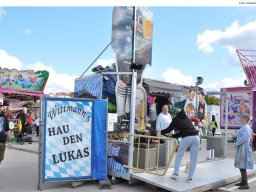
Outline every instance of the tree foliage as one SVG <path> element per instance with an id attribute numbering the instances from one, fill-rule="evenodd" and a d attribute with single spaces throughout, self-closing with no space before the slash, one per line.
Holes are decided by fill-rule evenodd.
<path id="1" fill-rule="evenodd" d="M 244 85 L 247 86 L 249 86 L 249 83 L 247 79 L 244 80 Z"/>
<path id="2" fill-rule="evenodd" d="M 217 97 L 213 96 L 207 96 L 206 94 L 205 98 L 205 102 L 206 100 L 207 105 L 220 105 L 219 99 Z"/>

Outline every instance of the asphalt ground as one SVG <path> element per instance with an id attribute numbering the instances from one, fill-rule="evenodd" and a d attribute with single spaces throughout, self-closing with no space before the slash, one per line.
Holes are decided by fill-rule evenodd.
<path id="1" fill-rule="evenodd" d="M 0 191 L 7 192 L 27 192 L 38 191 L 38 153 L 39 149 L 38 144 L 38 139 L 34 138 L 35 142 L 31 144 L 25 143 L 24 145 L 16 144 L 14 143 L 11 148 L 6 148 L 5 158 L 0 167 Z M 43 184 L 43 191 L 50 191 L 48 192 L 57 191 L 65 192 L 70 191 L 82 192 L 89 191 L 87 192 L 102 191 L 125 192 L 141 192 L 145 191 L 150 192 L 156 191 L 165 192 L 166 190 L 155 188 L 142 182 L 134 184 L 130 184 L 125 180 L 119 180 L 118 184 L 111 185 L 111 189 L 100 189 L 99 186 L 98 181 L 85 181 L 82 185 L 75 188 L 72 187 L 72 181 L 63 181 L 48 183 Z M 225 191 L 245 191 L 243 190 L 238 190 L 236 186 L 234 186 L 235 182 L 225 186 L 210 190 L 214 192 Z M 235 152 L 234 143 L 228 141 L 227 150 L 227 158 L 234 158 Z M 254 176 L 247 179 L 249 180 L 250 189 L 246 192 L 255 192 L 256 186 L 256 177 Z M 253 158 L 256 160 L 256 153 Z"/>

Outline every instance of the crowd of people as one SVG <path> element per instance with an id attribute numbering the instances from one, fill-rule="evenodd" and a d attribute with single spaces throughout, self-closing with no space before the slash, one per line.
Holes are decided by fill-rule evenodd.
<path id="1" fill-rule="evenodd" d="M 16 124 L 17 127 L 20 132 L 27 132 L 31 134 L 32 132 L 32 128 L 35 123 L 35 122 L 37 118 L 31 111 L 28 111 L 26 114 L 23 109 L 19 112 L 15 113 L 8 113 L 6 114 L 7 118 L 12 120 L 16 120 L 17 123 Z M 37 136 L 39 132 L 36 129 L 37 134 Z"/>
<path id="2" fill-rule="evenodd" d="M 6 146 L 6 142 L 8 141 L 8 146 L 12 146 L 12 131 L 9 126 L 9 119 L 16 120 L 17 120 L 16 127 L 17 125 L 18 134 L 16 135 L 17 139 L 21 137 L 24 133 L 31 134 L 32 134 L 32 126 L 35 125 L 36 129 L 36 135 L 39 136 L 39 120 L 38 116 L 34 116 L 34 114 L 30 111 L 28 111 L 26 115 L 23 109 L 20 113 L 15 113 L 11 114 L 0 108 L 0 163 L 4 158 L 4 154 Z"/>

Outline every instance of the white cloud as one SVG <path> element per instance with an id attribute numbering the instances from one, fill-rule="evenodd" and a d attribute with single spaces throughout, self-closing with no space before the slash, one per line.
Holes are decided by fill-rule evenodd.
<path id="1" fill-rule="evenodd" d="M 27 29 L 23 31 L 24 34 L 29 36 L 30 34 L 31 36 L 32 32 L 30 29 Z"/>
<path id="2" fill-rule="evenodd" d="M 6 16 L 6 14 L 5 10 L 1 7 L 0 8 L 0 21 L 2 19 L 5 14 Z"/>
<path id="3" fill-rule="evenodd" d="M 20 70 L 22 66 L 22 62 L 17 58 L 13 56 L 9 55 L 3 50 L 0 49 L 0 67 L 3 68 L 15 69 Z"/>
<path id="4" fill-rule="evenodd" d="M 73 92 L 74 90 L 74 79 L 78 77 L 77 76 L 65 74 L 57 73 L 54 69 L 53 67 L 47 66 L 40 62 L 38 62 L 31 64 L 26 65 L 23 63 L 17 58 L 13 56 L 8 55 L 4 50 L 0 50 L 0 67 L 3 68 L 10 68 L 8 69 L 14 68 L 18 70 L 36 70 L 34 71 L 43 70 L 47 70 L 50 74 L 44 91 L 47 95 L 48 93 L 65 92 Z"/>
<path id="5" fill-rule="evenodd" d="M 223 33 L 219 30 L 212 31 L 208 30 L 205 30 L 202 34 L 198 34 L 197 37 L 197 45 L 199 49 L 200 50 L 201 50 L 205 53 L 209 53 L 213 52 L 213 49 L 212 44 L 218 41 L 220 37 L 222 34 Z"/>
<path id="6" fill-rule="evenodd" d="M 242 77 L 237 78 L 233 79 L 235 78 L 224 78 L 221 80 L 217 82 L 213 83 L 203 86 L 205 90 L 212 91 L 220 91 L 221 88 L 234 87 L 239 87 L 244 86 L 244 80 L 246 79 L 245 75 L 240 76 Z"/>
<path id="7" fill-rule="evenodd" d="M 244 86 L 244 81 L 246 78 L 245 74 L 243 74 L 239 77 L 235 78 L 224 78 L 221 80 L 213 83 L 207 84 L 202 84 L 202 87 L 207 91 L 220 91 L 221 88 L 230 87 L 237 87 Z M 192 76 L 188 75 L 184 75 L 180 70 L 181 69 L 167 69 L 162 75 L 162 76 L 166 82 L 179 84 L 180 85 L 185 85 L 190 86 L 195 84 L 195 80 L 193 80 Z"/>
<path id="8" fill-rule="evenodd" d="M 165 79 L 163 80 L 170 83 L 174 83 L 182 85 L 187 85 L 189 86 L 193 84 L 193 83 L 192 79 L 193 80 L 192 76 L 188 75 L 187 76 L 181 73 L 182 72 L 178 69 L 167 69 L 162 75 L 162 77 Z"/>
<path id="9" fill-rule="evenodd" d="M 233 51 L 236 49 L 255 49 L 256 39 L 256 20 L 247 23 L 243 25 L 239 25 L 238 21 L 233 22 L 233 23 L 224 30 L 222 32 L 220 29 L 214 30 L 206 30 L 202 33 L 197 35 L 197 45 L 199 49 L 206 53 L 210 53 L 214 51 L 213 45 L 216 44 L 228 49 L 228 50 Z"/>
<path id="10" fill-rule="evenodd" d="M 101 65 L 102 67 L 111 66 L 114 62 L 115 64 L 115 60 L 113 59 L 99 59 L 96 63 L 96 65 L 94 66 Z"/>
<path id="11" fill-rule="evenodd" d="M 240 63 L 238 57 L 236 53 L 236 49 L 249 49 L 253 50 L 255 49 L 256 39 L 256 20 L 247 23 L 243 25 L 240 25 L 238 21 L 231 23 L 229 27 L 228 25 L 223 31 L 219 29 L 213 30 L 206 30 L 202 33 L 197 34 L 197 43 L 198 49 L 205 53 L 212 53 L 214 50 L 214 45 L 218 45 L 222 47 L 223 48 L 227 49 L 229 55 L 226 61 L 223 61 L 223 62 L 234 65 L 240 65 Z"/>
<path id="12" fill-rule="evenodd" d="M 36 71 L 40 70 L 44 70 L 48 71 L 50 75 L 49 76 L 44 92 L 47 93 L 66 92 L 73 92 L 74 90 L 74 80 L 79 76 L 65 74 L 59 73 L 56 72 L 53 67 L 47 66 L 40 62 L 37 62 L 33 64 L 23 65 L 24 69 L 28 69 Z"/>
<path id="13" fill-rule="evenodd" d="M 98 66 L 99 65 L 103 66 L 101 67 L 112 66 L 113 63 L 115 63 L 115 60 L 113 59 L 100 59 L 96 61 L 83 75 L 84 76 L 92 73 L 92 70 L 93 68 Z"/>

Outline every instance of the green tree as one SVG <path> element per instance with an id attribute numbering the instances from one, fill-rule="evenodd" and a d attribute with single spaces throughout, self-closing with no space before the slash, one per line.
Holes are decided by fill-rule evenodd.
<path id="1" fill-rule="evenodd" d="M 244 85 L 247 86 L 249 86 L 249 83 L 247 79 L 244 80 Z"/>
<path id="2" fill-rule="evenodd" d="M 206 100 L 207 105 L 220 105 L 219 99 L 217 97 L 213 96 L 207 96 L 206 94 L 205 98 L 205 102 Z"/>

